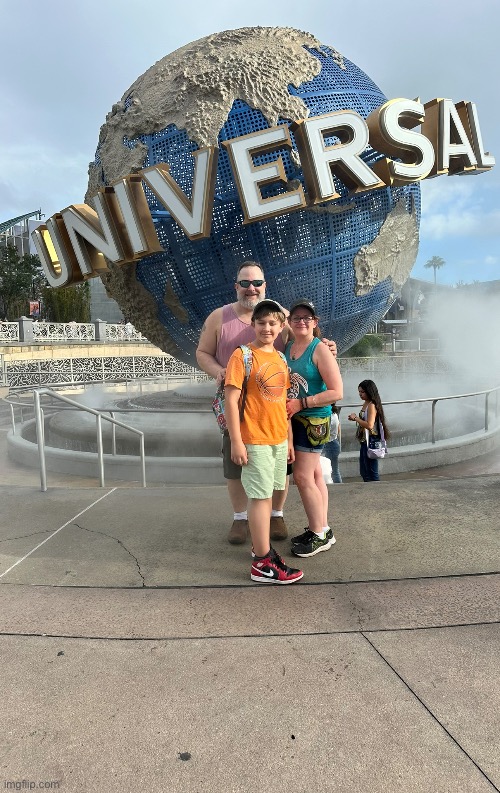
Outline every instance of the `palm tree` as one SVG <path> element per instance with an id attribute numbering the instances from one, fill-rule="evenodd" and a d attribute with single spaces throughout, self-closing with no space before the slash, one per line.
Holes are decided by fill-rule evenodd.
<path id="1" fill-rule="evenodd" d="M 433 268 L 434 270 L 434 282 L 436 285 L 436 270 L 442 268 L 446 263 L 440 256 L 434 256 L 423 266 L 428 269 Z"/>

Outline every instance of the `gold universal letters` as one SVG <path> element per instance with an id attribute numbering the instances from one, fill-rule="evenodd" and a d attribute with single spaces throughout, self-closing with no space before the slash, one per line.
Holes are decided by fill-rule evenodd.
<path id="1" fill-rule="evenodd" d="M 233 170 L 242 208 L 244 225 L 340 198 L 334 183 L 337 177 L 353 194 L 390 185 L 404 185 L 442 174 L 459 174 L 491 170 L 496 159 L 484 149 L 475 103 L 462 101 L 454 105 L 451 99 L 435 99 L 423 105 L 420 101 L 400 98 L 388 101 L 371 113 L 365 121 L 356 111 L 344 110 L 304 119 L 292 124 L 307 189 L 307 196 L 301 185 L 287 189 L 287 180 L 280 150 L 292 148 L 288 126 L 281 125 L 224 141 Z M 218 148 L 211 146 L 195 151 L 192 196 L 190 201 L 172 176 L 168 163 L 161 163 L 124 178 L 98 192 L 92 200 L 94 209 L 85 205 L 72 205 L 56 214 L 31 234 L 48 282 L 53 287 L 67 286 L 97 275 L 108 268 L 107 261 L 121 265 L 162 250 L 142 185 L 144 180 L 191 241 L 210 236 L 217 170 Z M 385 157 L 369 167 L 360 156 L 368 145 Z M 278 154 L 273 162 L 256 166 L 254 157 L 273 152 Z M 283 191 L 265 199 L 261 193 L 265 185 L 277 185 Z M 327 146 L 327 137 L 335 137 L 339 142 Z M 420 124 L 421 132 L 413 131 Z"/>

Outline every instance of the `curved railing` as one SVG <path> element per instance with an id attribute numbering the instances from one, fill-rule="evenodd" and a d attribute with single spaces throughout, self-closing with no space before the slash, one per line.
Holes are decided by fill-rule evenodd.
<path id="1" fill-rule="evenodd" d="M 484 396 L 484 431 L 488 433 L 489 427 L 489 404 L 491 395 L 495 394 L 495 418 L 498 419 L 499 411 L 499 399 L 500 385 L 493 388 L 469 393 L 452 395 L 440 397 L 434 397 L 384 402 L 384 408 L 391 406 L 402 405 L 431 404 L 431 443 L 436 444 L 436 405 L 440 402 L 467 398 Z M 350 409 L 359 409 L 359 403 L 352 405 L 341 404 L 341 410 Z M 462 435 L 468 433 L 461 433 Z"/>
<path id="2" fill-rule="evenodd" d="M 44 431 L 44 413 L 40 400 L 41 396 L 49 397 L 51 401 L 45 408 L 52 411 L 56 408 L 56 403 L 63 403 L 61 407 L 57 406 L 57 410 L 64 409 L 80 410 L 96 416 L 97 450 L 100 486 L 104 488 L 104 461 L 102 427 L 102 420 L 111 422 L 111 457 L 117 456 L 116 435 L 116 426 L 126 429 L 140 437 L 140 453 L 142 472 L 142 486 L 146 486 L 144 433 L 116 419 L 114 415 L 122 413 L 139 413 L 154 414 L 171 413 L 170 409 L 123 408 L 90 408 L 49 388 L 33 390 L 36 433 L 40 465 L 41 489 L 46 490 L 45 442 Z M 436 408 L 439 403 L 475 397 L 484 397 L 483 430 L 488 434 L 493 414 L 497 426 L 499 417 L 499 399 L 500 385 L 492 388 L 474 392 L 446 396 L 384 402 L 384 408 L 400 405 L 429 404 L 430 408 L 431 445 L 436 444 Z M 16 435 L 15 408 L 19 407 L 21 411 L 21 422 L 24 423 L 24 413 L 30 406 L 26 401 L 22 401 L 19 394 L 2 399 L 10 406 L 11 413 L 12 431 Z M 359 403 L 342 405 L 341 410 L 358 410 Z M 198 412 L 211 412 L 211 407 L 196 407 Z M 454 437 L 463 437 L 478 431 L 477 427 L 469 433 L 462 433 Z"/>
<path id="3" fill-rule="evenodd" d="M 110 422 L 113 427 L 119 426 L 139 436 L 142 479 L 142 486 L 146 488 L 145 449 L 143 432 L 112 417 L 104 415 L 102 411 L 96 410 L 68 398 L 49 389 L 38 389 L 33 392 L 37 443 L 40 466 L 41 489 L 44 493 L 47 489 L 47 481 L 45 457 L 45 424 L 41 398 L 45 395 L 79 410 L 96 416 L 96 432 L 99 479 L 100 487 L 105 487 L 104 474 L 104 458 L 102 428 L 102 420 Z"/>
<path id="4" fill-rule="evenodd" d="M 500 410 L 499 401 L 500 386 L 473 392 L 436 397 L 421 398 L 408 400 L 384 401 L 384 408 L 400 405 L 430 404 L 431 408 L 430 424 L 431 432 L 431 443 L 436 444 L 436 407 L 438 403 L 453 400 L 459 400 L 467 398 L 484 396 L 484 415 L 483 428 L 485 432 L 489 432 L 490 418 L 490 409 L 491 395 L 495 395 L 494 414 L 497 421 Z M 115 408 L 96 408 L 94 412 L 103 414 L 126 413 L 144 413 L 151 414 L 170 413 L 172 409 L 148 408 Z M 20 390 L 13 395 L 9 395 L 1 400 L 10 405 L 11 413 L 11 425 L 15 433 L 15 421 L 14 408 L 19 406 L 21 413 L 21 423 L 24 419 L 22 412 L 30 408 L 29 404 L 25 401 L 18 399 L 24 391 Z M 38 389 L 39 392 L 52 395 L 56 398 L 69 402 L 77 407 L 83 407 L 80 403 L 61 396 L 55 388 L 67 388 L 67 384 L 58 384 L 51 388 Z M 359 402 L 352 404 L 343 403 L 338 406 L 341 411 L 359 410 Z M 211 412 L 211 407 L 196 407 L 198 412 Z M 29 386 L 23 393 L 36 393 Z M 468 433 L 460 433 L 461 436 Z"/>

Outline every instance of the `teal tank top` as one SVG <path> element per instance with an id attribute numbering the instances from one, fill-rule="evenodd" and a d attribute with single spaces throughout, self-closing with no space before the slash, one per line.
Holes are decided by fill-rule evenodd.
<path id="1" fill-rule="evenodd" d="M 327 390 L 326 386 L 316 365 L 313 363 L 312 358 L 316 346 L 321 343 L 320 339 L 314 338 L 298 360 L 292 360 L 290 353 L 292 342 L 288 343 L 285 350 L 285 354 L 290 371 L 290 375 L 291 387 L 288 392 L 289 398 L 302 398 L 316 394 Z M 301 411 L 297 415 L 306 416 L 326 417 L 330 416 L 332 412 L 331 405 L 316 407 L 311 407 Z"/>

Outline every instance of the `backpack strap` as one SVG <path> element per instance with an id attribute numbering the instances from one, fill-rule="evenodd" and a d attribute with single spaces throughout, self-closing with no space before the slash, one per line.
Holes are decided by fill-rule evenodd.
<path id="1" fill-rule="evenodd" d="M 246 402 L 248 382 L 250 376 L 253 363 L 253 357 L 252 350 L 246 345 L 240 345 L 245 369 L 245 376 L 242 388 L 242 394 L 239 414 L 240 420 L 240 424 L 243 420 L 244 412 Z"/>

